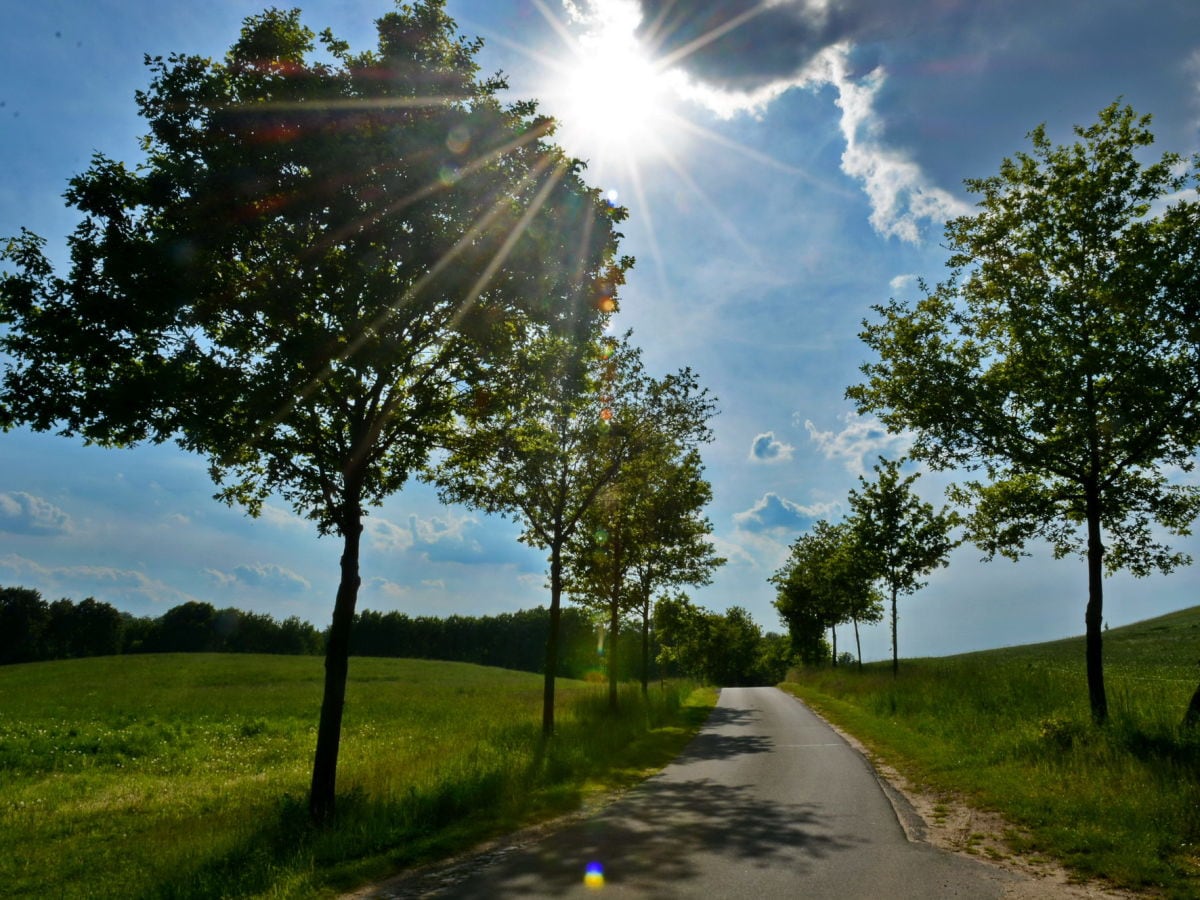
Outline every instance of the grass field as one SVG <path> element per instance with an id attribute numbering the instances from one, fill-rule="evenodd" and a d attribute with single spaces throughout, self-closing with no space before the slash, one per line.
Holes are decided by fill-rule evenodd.
<path id="1" fill-rule="evenodd" d="M 602 692 L 580 682 L 560 681 L 559 731 L 548 745 L 540 740 L 541 676 L 455 663 L 363 658 L 352 659 L 339 772 L 339 814 L 336 827 L 318 832 L 307 827 L 306 798 L 322 685 L 322 660 L 311 657 L 175 654 L 101 658 L 0 667 L 0 895 L 27 897 L 113 897 L 326 896 L 412 864 L 462 849 L 485 837 L 576 807 L 589 793 L 631 783 L 669 760 L 703 719 L 716 696 L 681 685 L 653 690 L 647 703 L 636 689 L 623 694 L 623 714 L 609 717 Z"/>
<path id="2" fill-rule="evenodd" d="M 852 733 L 917 784 L 962 795 L 975 804 L 999 811 L 1020 828 L 1009 837 L 1015 851 L 1057 857 L 1082 875 L 1102 877 L 1127 888 L 1148 889 L 1172 897 L 1200 897 L 1200 735 L 1180 728 L 1184 711 L 1200 677 L 1200 611 L 1197 607 L 1104 633 L 1104 643 L 1111 723 L 1101 730 L 1090 723 L 1082 638 L 936 659 L 901 660 L 899 680 L 893 680 L 889 662 L 868 666 L 861 673 L 846 667 L 797 673 L 786 687 Z"/>

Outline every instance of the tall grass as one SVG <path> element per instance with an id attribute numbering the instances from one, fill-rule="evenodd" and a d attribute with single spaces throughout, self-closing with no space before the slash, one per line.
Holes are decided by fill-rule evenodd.
<path id="1" fill-rule="evenodd" d="M 856 735 L 918 783 L 964 795 L 1009 817 L 1021 830 L 1009 837 L 1017 850 L 1054 855 L 1084 875 L 1103 877 L 1129 888 L 1159 888 L 1169 896 L 1200 897 L 1200 734 L 1182 728 L 1181 719 L 1200 671 L 1200 608 L 1109 632 L 1105 637 L 1111 722 L 1101 729 L 1090 722 L 1082 641 L 1072 640 L 947 658 L 905 661 L 896 680 L 885 666 L 803 672 L 785 686 Z"/>
<path id="2" fill-rule="evenodd" d="M 319 896 L 464 847 L 488 836 L 574 807 L 590 792 L 632 780 L 667 761 L 699 723 L 714 699 L 683 685 L 670 685 L 643 701 L 638 690 L 622 694 L 622 714 L 609 716 L 597 689 L 579 682 L 560 683 L 559 732 L 547 743 L 540 737 L 540 676 L 455 663 L 373 659 L 352 659 L 339 774 L 339 813 L 335 827 L 317 831 L 307 825 L 306 797 L 322 683 L 321 660 L 303 657 L 164 655 L 40 663 L 0 668 L 0 895 L 85 897 Z"/>

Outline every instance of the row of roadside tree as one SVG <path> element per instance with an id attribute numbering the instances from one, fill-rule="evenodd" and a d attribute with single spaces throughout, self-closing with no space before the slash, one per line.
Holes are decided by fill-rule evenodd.
<path id="1" fill-rule="evenodd" d="M 1031 149 L 1003 161 L 998 175 L 965 182 L 978 195 L 977 212 L 950 220 L 945 229 L 950 276 L 932 287 L 920 281 L 921 299 L 876 305 L 860 336 L 877 357 L 862 366 L 865 381 L 846 390 L 861 414 L 874 414 L 895 435 L 909 438 L 911 459 L 964 477 L 947 494 L 962 515 L 919 502 L 896 462 L 880 461 L 876 481 L 851 494 L 846 522 L 819 525 L 795 543 L 788 565 L 775 575 L 779 609 L 798 637 L 798 651 L 811 657 L 820 628 L 879 617 L 880 588 L 891 597 L 894 661 L 896 597 L 912 591 L 958 540 L 971 541 L 989 557 L 1021 558 L 1032 541 L 1044 542 L 1056 557 L 1078 556 L 1086 561 L 1086 669 L 1091 714 L 1098 725 L 1109 719 L 1102 650 L 1104 575 L 1124 568 L 1138 577 L 1190 565 L 1192 559 L 1167 545 L 1168 536 L 1186 536 L 1200 511 L 1200 487 L 1192 476 L 1200 441 L 1200 162 L 1170 152 L 1145 162 L 1150 119 L 1117 102 L 1102 110 L 1095 125 L 1075 127 L 1076 143 L 1055 146 L 1042 125 L 1030 132 Z M 1200 687 L 1184 719 L 1200 725 Z M 964 529 L 957 539 L 948 534 L 956 523 Z"/>
<path id="2" fill-rule="evenodd" d="M 652 378 L 629 337 L 612 334 L 611 321 L 631 258 L 617 254 L 624 211 L 583 180 L 584 166 L 552 143 L 554 124 L 529 101 L 507 101 L 502 76 L 481 77 L 475 59 L 482 42 L 461 37 L 442 0 L 419 0 L 376 19 L 377 47 L 358 53 L 327 30 L 316 36 L 293 10 L 270 9 L 248 19 L 223 59 L 182 54 L 147 58 L 151 82 L 135 99 L 148 128 L 134 166 L 98 153 L 64 194 L 81 221 L 67 242 L 70 264 L 55 270 L 43 238 L 23 230 L 0 250 L 1 426 L 23 425 L 110 446 L 169 441 L 206 458 L 220 499 L 256 514 L 272 495 L 342 542 L 339 583 L 325 646 L 325 680 L 310 794 L 313 821 L 326 822 L 334 812 L 341 727 L 360 582 L 359 556 L 365 514 L 416 476 L 437 484 L 445 498 L 519 520 L 524 541 L 547 552 L 551 583 L 542 729 L 552 736 L 564 591 L 605 608 L 614 635 L 625 615 L 642 603 L 643 660 L 648 658 L 649 597 L 676 582 L 702 583 L 716 564 L 700 507 L 708 496 L 696 447 L 707 439 L 716 404 L 689 369 Z"/>

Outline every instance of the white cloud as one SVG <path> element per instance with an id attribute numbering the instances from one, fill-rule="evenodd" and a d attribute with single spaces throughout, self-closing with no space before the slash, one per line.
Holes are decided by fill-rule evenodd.
<path id="1" fill-rule="evenodd" d="M 752 461 L 768 463 L 784 462 L 791 459 L 795 448 L 777 439 L 772 431 L 758 434 L 753 440 L 748 458 Z"/>
<path id="2" fill-rule="evenodd" d="M 768 491 L 750 509 L 734 514 L 733 518 L 736 528 L 743 531 L 760 532 L 781 529 L 797 531 L 814 521 L 828 515 L 838 507 L 836 503 L 822 503 L 807 507 Z"/>
<path id="3" fill-rule="evenodd" d="M 69 533 L 72 529 L 71 520 L 67 513 L 42 498 L 23 492 L 0 493 L 0 530 L 11 533 L 40 536 Z"/>
<path id="4" fill-rule="evenodd" d="M 78 600 L 90 595 L 122 608 L 142 604 L 148 601 L 156 605 L 172 606 L 198 599 L 140 571 L 99 566 L 46 566 L 19 555 L 11 554 L 0 558 L 0 582 L 21 583 L 39 590 L 46 596 L 68 596 Z"/>
<path id="5" fill-rule="evenodd" d="M 399 600 L 411 596 L 412 588 L 381 577 L 373 577 L 364 582 L 364 593 L 374 593 L 390 600 Z"/>
<path id="6" fill-rule="evenodd" d="M 970 207 L 946 191 L 929 184 L 920 167 L 901 151 L 884 146 L 880 139 L 881 121 L 874 109 L 874 100 L 887 78 L 882 68 L 877 68 L 857 82 L 848 75 L 850 44 L 837 44 L 825 49 L 817 59 L 824 70 L 824 81 L 838 89 L 836 104 L 842 111 L 840 127 L 847 146 L 842 157 L 842 171 L 862 183 L 872 207 L 870 222 L 877 232 L 886 237 L 895 237 L 911 243 L 919 243 L 921 222 L 940 224 L 950 217 L 969 213 Z"/>
<path id="7" fill-rule="evenodd" d="M 306 531 L 315 530 L 312 523 L 297 515 L 291 510 L 269 504 L 264 504 L 258 517 L 266 523 L 278 528 L 293 530 L 302 530 Z"/>
<path id="8" fill-rule="evenodd" d="M 889 282 L 889 286 L 891 290 L 898 293 L 907 290 L 918 282 L 918 276 L 914 274 L 908 273 L 895 276 Z"/>
<path id="9" fill-rule="evenodd" d="M 271 592 L 280 592 L 290 594 L 298 594 L 311 590 L 312 584 L 300 575 L 279 565 L 258 563 L 254 565 L 237 565 L 229 573 L 209 568 L 204 571 L 223 589 L 246 587 Z"/>
<path id="10" fill-rule="evenodd" d="M 400 526 L 380 517 L 371 516 L 364 519 L 364 528 L 372 548 L 390 552 L 403 552 L 410 548 L 414 542 L 411 528 Z"/>
<path id="11" fill-rule="evenodd" d="M 864 475 L 867 468 L 867 457 L 903 455 L 911 445 L 911 436 L 890 434 L 879 421 L 873 418 L 865 418 L 855 413 L 849 413 L 842 417 L 845 426 L 840 432 L 820 431 L 810 419 L 803 422 L 811 438 L 827 459 L 841 460 L 848 471 L 856 475 Z"/>

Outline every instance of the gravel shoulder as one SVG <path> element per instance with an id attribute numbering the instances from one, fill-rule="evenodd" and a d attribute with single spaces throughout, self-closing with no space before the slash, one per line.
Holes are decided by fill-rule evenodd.
<path id="1" fill-rule="evenodd" d="M 1005 897 L 1014 900 L 1128 900 L 1152 895 L 1114 888 L 1097 881 L 1083 881 L 1057 862 L 1043 857 L 1030 857 L 1015 854 L 1003 836 L 1020 830 L 998 813 L 973 807 L 957 795 L 927 791 L 916 786 L 857 739 L 804 704 L 866 759 L 874 770 L 910 841 L 928 843 L 943 850 L 973 858 L 1018 876 L 1018 881 L 1005 887 Z"/>

